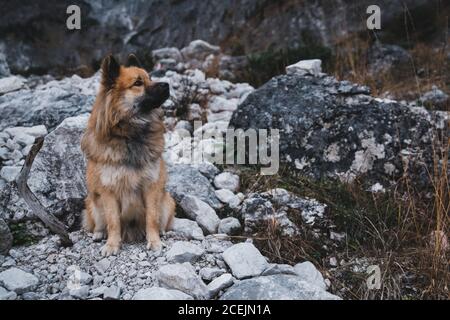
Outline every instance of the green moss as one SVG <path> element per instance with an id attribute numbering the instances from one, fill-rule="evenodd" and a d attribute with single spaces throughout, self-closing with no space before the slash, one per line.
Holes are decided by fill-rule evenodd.
<path id="1" fill-rule="evenodd" d="M 25 223 L 13 223 L 9 225 L 10 230 L 13 236 L 13 246 L 24 246 L 33 244 L 38 242 L 39 238 L 31 234 L 28 230 Z"/>

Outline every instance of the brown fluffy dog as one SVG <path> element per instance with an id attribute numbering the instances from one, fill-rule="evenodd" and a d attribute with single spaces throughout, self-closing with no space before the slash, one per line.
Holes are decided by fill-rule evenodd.
<path id="1" fill-rule="evenodd" d="M 164 126 L 160 106 L 169 96 L 169 87 L 167 83 L 156 83 L 151 81 L 146 71 L 141 68 L 137 58 L 131 54 L 126 65 L 122 66 L 110 55 L 103 60 L 101 86 L 92 110 L 88 125 L 81 142 L 81 147 L 87 158 L 87 184 L 88 192 L 84 217 L 84 225 L 87 231 L 92 232 L 94 240 L 102 240 L 107 232 L 107 241 L 102 250 L 102 254 L 106 256 L 117 253 L 123 240 L 137 240 L 146 235 L 148 249 L 157 250 L 161 248 L 160 232 L 164 232 L 169 228 L 174 215 L 175 204 L 171 196 L 165 191 L 166 175 L 165 164 L 161 156 L 164 148 Z"/>

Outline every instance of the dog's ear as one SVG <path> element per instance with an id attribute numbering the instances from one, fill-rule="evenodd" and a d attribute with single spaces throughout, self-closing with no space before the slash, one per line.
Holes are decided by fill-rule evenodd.
<path id="1" fill-rule="evenodd" d="M 128 67 L 133 66 L 135 67 L 142 68 L 142 66 L 139 60 L 136 56 L 137 55 L 130 53 L 132 54 L 129 54 L 126 65 Z"/>
<path id="2" fill-rule="evenodd" d="M 102 84 L 107 88 L 111 88 L 114 84 L 120 73 L 120 65 L 114 57 L 111 54 L 104 58 L 104 59 L 101 66 L 102 74 Z"/>

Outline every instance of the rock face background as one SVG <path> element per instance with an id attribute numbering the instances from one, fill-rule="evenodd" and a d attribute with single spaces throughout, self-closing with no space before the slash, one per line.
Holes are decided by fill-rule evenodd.
<path id="1" fill-rule="evenodd" d="M 237 51 L 248 53 L 265 50 L 271 47 L 278 48 L 306 46 L 312 43 L 329 46 L 333 41 L 349 34 L 366 30 L 365 17 L 360 14 L 373 2 L 367 1 L 351 1 L 347 0 L 310 2 L 285 0 L 275 2 L 266 0 L 226 1 L 217 0 L 207 1 L 198 0 L 166 1 L 153 0 L 147 1 L 134 0 L 125 2 L 119 1 L 64 0 L 40 1 L 27 0 L 17 3 L 6 0 L 1 0 L 0 4 L 4 17 L 0 23 L 0 53 L 4 53 L 10 70 L 14 73 L 79 73 L 95 71 L 101 58 L 108 52 L 127 54 L 131 51 L 149 52 L 154 49 L 170 46 L 181 48 L 196 39 L 202 39 L 223 47 L 227 54 Z M 383 8 L 382 20 L 385 25 L 402 15 L 404 4 L 412 13 L 416 9 L 422 12 L 434 12 L 435 6 L 434 2 L 423 0 L 409 0 L 402 2 L 385 0 L 376 3 Z M 79 5 L 82 13 L 82 28 L 80 32 L 69 31 L 65 26 L 67 17 L 66 8 L 73 3 Z M 278 32 L 273 32 L 275 25 Z"/>

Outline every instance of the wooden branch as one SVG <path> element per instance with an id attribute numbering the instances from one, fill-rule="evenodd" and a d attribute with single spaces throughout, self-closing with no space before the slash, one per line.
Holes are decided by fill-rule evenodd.
<path id="1" fill-rule="evenodd" d="M 19 194 L 25 201 L 34 214 L 53 232 L 59 235 L 63 246 L 72 246 L 73 244 L 69 237 L 66 226 L 61 222 L 52 214 L 46 211 L 36 196 L 30 189 L 27 184 L 28 176 L 35 158 L 42 146 L 44 141 L 44 137 L 41 137 L 36 139 L 35 143 L 27 156 L 24 164 L 19 175 L 15 181 Z"/>

